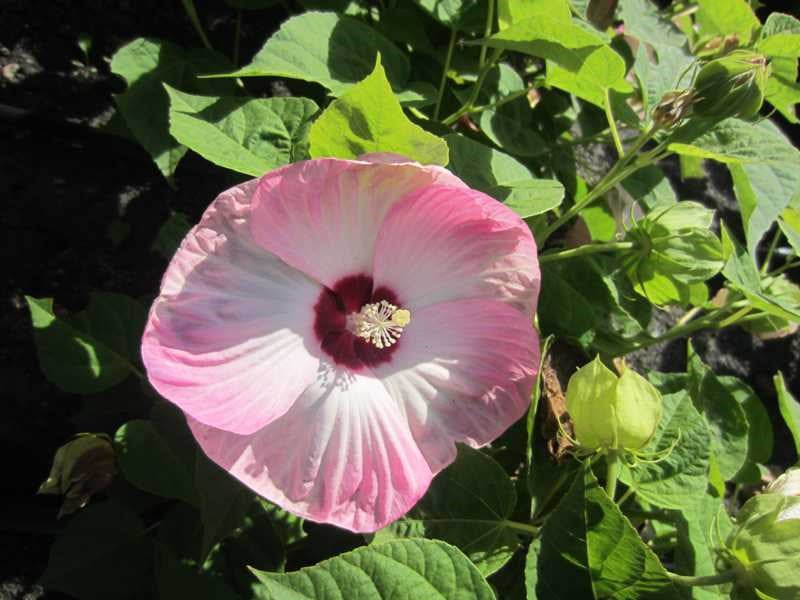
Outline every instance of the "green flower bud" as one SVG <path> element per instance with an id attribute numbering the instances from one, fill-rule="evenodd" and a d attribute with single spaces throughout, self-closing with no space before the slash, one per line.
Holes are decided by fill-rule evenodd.
<path id="1" fill-rule="evenodd" d="M 646 379 L 627 368 L 619 378 L 597 358 L 579 370 L 571 377 L 567 387 L 566 406 L 572 420 L 576 439 L 581 447 L 592 450 L 600 448 L 638 450 L 646 445 L 654 433 L 661 417 L 662 402 L 660 393 Z"/>
<path id="2" fill-rule="evenodd" d="M 61 495 L 65 497 L 58 515 L 70 514 L 83 507 L 93 494 L 106 488 L 112 481 L 115 469 L 113 448 L 109 437 L 103 434 L 80 433 L 56 451 L 50 473 L 45 481 L 41 485 L 37 493 Z"/>
<path id="3" fill-rule="evenodd" d="M 733 597 L 791 599 L 800 598 L 800 497 L 766 493 L 752 498 L 746 502 L 739 513 L 737 526 L 730 535 L 726 543 L 729 557 L 738 576 Z"/>
<path id="4" fill-rule="evenodd" d="M 769 67 L 766 58 L 759 54 L 744 50 L 735 50 L 724 56 L 713 60 L 704 65 L 696 77 L 694 85 L 695 99 L 692 107 L 694 114 L 703 117 L 712 117 L 720 120 L 730 117 L 751 118 L 757 115 L 764 99 L 764 91 L 769 74 Z"/>

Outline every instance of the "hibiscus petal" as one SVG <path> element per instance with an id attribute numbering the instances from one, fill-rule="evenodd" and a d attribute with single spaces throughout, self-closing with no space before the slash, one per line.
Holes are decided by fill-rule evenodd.
<path id="1" fill-rule="evenodd" d="M 160 394 L 202 423 L 242 434 L 252 433 L 282 415 L 315 379 L 319 363 L 319 352 L 313 332 L 313 306 L 322 292 L 322 287 L 251 240 L 249 224 L 251 198 L 258 182 L 250 181 L 225 192 L 212 203 L 200 222 L 187 236 L 173 258 L 165 274 L 160 295 L 153 304 L 143 339 L 142 354 L 150 382 Z"/>
<path id="2" fill-rule="evenodd" d="M 376 243 L 373 275 L 376 288 L 386 286 L 396 292 L 407 308 L 413 309 L 444 301 L 469 298 L 493 298 L 511 302 L 529 314 L 534 312 L 539 289 L 540 276 L 536 255 L 536 246 L 529 229 L 519 216 L 499 202 L 475 190 L 435 185 L 417 190 L 393 206 L 386 215 Z"/>
<path id="3" fill-rule="evenodd" d="M 390 362 L 374 367 L 374 371 L 404 414 L 403 421 L 409 423 L 415 439 L 433 471 L 437 472 L 453 460 L 456 454 L 455 441 L 479 448 L 495 439 L 512 424 L 524 415 L 528 407 L 539 363 L 539 342 L 537 334 L 525 315 L 506 303 L 491 300 L 471 299 L 427 306 L 414 313 Z"/>
<path id="4" fill-rule="evenodd" d="M 343 277 L 371 273 L 374 242 L 385 214 L 399 199 L 413 191 L 437 182 L 456 187 L 466 187 L 460 180 L 441 167 L 424 166 L 411 162 L 396 162 L 403 159 L 394 154 L 365 155 L 364 160 L 321 159 L 296 163 L 269 173 L 262 178 L 255 194 L 252 227 L 254 239 L 283 260 L 330 288 Z"/>
<path id="5" fill-rule="evenodd" d="M 314 521 L 325 522 L 358 532 L 374 531 L 405 514 L 426 491 L 432 478 L 432 473 L 410 433 L 408 426 L 382 384 L 372 376 L 356 375 L 330 367 L 324 371 L 284 416 L 252 435 L 242 436 L 206 426 L 190 419 L 189 424 L 200 445 L 209 457 L 256 492 L 295 514 Z"/>

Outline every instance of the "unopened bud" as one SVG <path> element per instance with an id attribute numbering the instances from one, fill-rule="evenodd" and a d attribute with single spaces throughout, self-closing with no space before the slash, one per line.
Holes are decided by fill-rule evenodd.
<path id="1" fill-rule="evenodd" d="M 58 517 L 72 513 L 86 505 L 93 494 L 106 488 L 110 485 L 115 472 L 114 453 L 110 438 L 104 434 L 80 433 L 56 451 L 50 473 L 45 482 L 41 484 L 38 493 L 62 495 L 64 499 Z"/>
<path id="2" fill-rule="evenodd" d="M 662 97 L 658 105 L 653 109 L 652 116 L 654 123 L 662 129 L 668 129 L 678 124 L 690 113 L 694 96 L 694 90 L 667 91 Z"/>
<path id="3" fill-rule="evenodd" d="M 695 100 L 692 107 L 694 114 L 703 117 L 712 117 L 720 120 L 730 117 L 751 118 L 757 115 L 764 99 L 764 90 L 769 74 L 769 66 L 766 58 L 759 54 L 744 50 L 735 50 L 726 55 L 706 63 L 699 72 L 694 83 Z"/>
<path id="4" fill-rule="evenodd" d="M 645 446 L 653 435 L 661 418 L 662 406 L 661 395 L 652 384 L 632 370 L 627 368 L 619 377 L 606 367 L 597 356 L 592 362 L 578 370 L 569 380 L 566 397 L 566 405 L 572 421 L 577 442 L 581 447 L 592 450 L 603 448 L 615 450 L 621 449 L 638 450 Z"/>
<path id="5" fill-rule="evenodd" d="M 752 597 L 786 599 L 800 597 L 800 497 L 768 493 L 753 497 L 744 504 L 737 517 L 738 524 L 726 541 L 727 554 L 738 576 L 733 597 Z"/>

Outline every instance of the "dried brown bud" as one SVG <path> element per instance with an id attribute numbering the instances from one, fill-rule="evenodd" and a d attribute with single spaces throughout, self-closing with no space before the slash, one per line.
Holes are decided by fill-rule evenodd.
<path id="1" fill-rule="evenodd" d="M 108 487 L 112 481 L 115 471 L 114 454 L 110 438 L 104 434 L 80 433 L 56 451 L 50 473 L 46 481 L 41 484 L 38 493 L 61 495 L 65 497 L 57 517 L 72 513 L 86 505 L 93 494 Z"/>

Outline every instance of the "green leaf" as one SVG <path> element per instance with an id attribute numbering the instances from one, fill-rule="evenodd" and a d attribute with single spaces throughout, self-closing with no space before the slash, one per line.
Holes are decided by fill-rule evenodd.
<path id="1" fill-rule="evenodd" d="M 648 0 L 624 0 L 620 5 L 619 17 L 624 21 L 625 35 L 630 35 L 654 47 L 658 53 L 659 63 L 663 59 L 661 52 L 664 47 L 681 48 L 687 44 L 687 37 L 668 19 L 662 16 L 654 3 Z"/>
<path id="2" fill-rule="evenodd" d="M 676 569 L 678 573 L 693 576 L 704 576 L 717 574 L 718 549 L 732 529 L 731 519 L 728 515 L 722 498 L 706 494 L 699 497 L 695 503 L 684 507 L 682 511 L 675 513 L 677 529 L 677 546 L 675 552 Z M 692 597 L 696 600 L 722 600 L 731 597 L 723 590 L 724 586 L 715 585 L 692 588 Z"/>
<path id="3" fill-rule="evenodd" d="M 694 58 L 685 48 L 666 45 L 658 48 L 658 61 L 654 63 L 644 45 L 639 45 L 634 64 L 634 68 L 639 84 L 647 114 L 651 114 L 653 109 L 658 105 L 665 93 L 669 91 L 685 89 L 691 86 L 692 71 L 689 67 Z"/>
<path id="4" fill-rule="evenodd" d="M 354 550 L 292 573 L 282 574 L 253 570 L 272 600 L 278 600 L 339 600 L 343 598 L 357 598 L 361 600 L 386 600 L 447 599 L 494 600 L 494 593 L 474 565 L 456 548 L 443 542 L 420 539 L 410 539 L 377 544 Z"/>
<path id="5" fill-rule="evenodd" d="M 217 543 L 224 539 L 243 523 L 247 512 L 253 503 L 253 493 L 220 467 L 207 458 L 203 453 L 197 451 L 194 481 L 200 501 L 200 508 L 203 527 L 202 545 L 200 557 L 201 563 Z"/>
<path id="6" fill-rule="evenodd" d="M 310 152 L 312 157 L 332 156 L 342 158 L 355 158 L 365 153 L 376 152 L 398 153 L 423 164 L 434 164 L 445 165 L 448 161 L 448 151 L 446 142 L 409 121 L 404 114 L 390 87 L 379 59 L 372 74 L 346 92 L 342 97 L 332 102 L 310 129 Z"/>
<path id="7" fill-rule="evenodd" d="M 170 137 L 168 119 L 168 97 L 163 87 L 163 83 L 192 92 L 212 94 L 233 93 L 234 82 L 229 80 L 206 80 L 197 78 L 196 74 L 231 69 L 230 63 L 224 57 L 209 50 L 193 50 L 188 52 L 171 43 L 154 39 L 138 38 L 118 50 L 111 59 L 111 71 L 124 78 L 128 86 L 126 91 L 116 96 L 116 103 L 130 131 L 150 155 L 163 175 L 169 180 L 187 149 Z"/>
<path id="8" fill-rule="evenodd" d="M 57 590 L 85 600 L 105 600 L 128 599 L 152 597 L 152 544 L 139 517 L 121 505 L 111 501 L 92 505 L 82 510 L 69 521 L 63 532 L 55 541 L 51 549 L 47 567 L 41 579 L 42 585 L 48 589 Z"/>
<path id="9" fill-rule="evenodd" d="M 546 142 L 534 129 L 533 114 L 530 104 L 524 95 L 496 107 L 484 109 L 478 116 L 478 125 L 490 140 L 505 151 L 520 156 L 537 156 L 547 152 Z M 479 99 L 481 105 L 490 106 L 513 94 L 526 90 L 526 86 L 522 79 L 513 68 L 501 62 L 494 67 L 486 77 Z M 463 102 L 467 102 L 467 92 L 458 95 Z"/>
<path id="10" fill-rule="evenodd" d="M 664 453 L 674 445 L 668 456 L 659 462 L 639 464 L 634 469 L 623 469 L 620 480 L 634 489 L 639 499 L 663 508 L 681 509 L 692 504 L 707 489 L 711 438 L 707 425 L 694 406 L 691 398 L 685 390 L 669 393 L 665 391 L 664 383 L 655 378 L 650 378 L 663 394 L 662 419 L 650 443 L 643 449 L 643 453 Z"/>
<path id="11" fill-rule="evenodd" d="M 787 387 L 782 373 L 779 372 L 773 379 L 777 395 L 780 413 L 790 432 L 795 445 L 796 455 L 800 464 L 800 403 L 792 396 Z"/>
<path id="12" fill-rule="evenodd" d="M 448 134 L 445 138 L 449 148 L 449 169 L 466 182 L 469 186 L 484 192 L 503 202 L 523 218 L 544 213 L 560 205 L 564 196 L 564 187 L 559 181 L 551 179 L 536 179 L 529 169 L 511 156 L 474 141 L 459 134 Z"/>
<path id="13" fill-rule="evenodd" d="M 179 247 L 182 240 L 188 233 L 192 226 L 189 222 L 187 217 L 184 213 L 178 212 L 173 212 L 160 228 L 152 245 L 151 249 L 157 252 L 163 257 L 170 260 Z"/>
<path id="14" fill-rule="evenodd" d="M 566 21 L 556 15 L 541 15 L 516 23 L 483 41 L 487 46 L 520 52 L 546 59 L 558 67 L 551 69 L 548 64 L 547 83 L 573 93 L 599 106 L 603 106 L 604 90 L 610 88 L 621 93 L 631 92 L 630 86 L 624 79 L 626 71 L 624 59 L 611 48 L 600 35 L 571 21 Z"/>
<path id="15" fill-rule="evenodd" d="M 517 22 L 530 18 L 542 15 L 546 15 L 566 21 L 570 21 L 571 15 L 570 6 L 567 0 L 539 0 L 536 2 L 530 2 L 526 0 L 499 0 L 497 4 L 498 18 L 499 26 L 501 30 L 506 28 Z"/>
<path id="16" fill-rule="evenodd" d="M 654 599 L 675 600 L 677 593 L 656 555 L 646 546 L 634 528 L 614 503 L 599 486 L 590 468 L 584 468 L 584 472 L 576 477 L 570 490 L 543 526 L 539 554 L 536 590 L 538 598 L 577 598 Z"/>
<path id="17" fill-rule="evenodd" d="M 601 353 L 617 356 L 629 352 L 639 340 L 650 338 L 645 328 L 650 321 L 651 309 L 650 303 L 634 293 L 631 285 L 624 273 L 620 272 L 615 260 L 593 257 L 580 257 L 567 261 L 546 263 L 542 268 L 542 286 L 538 314 L 542 332 L 574 340 L 590 354 Z M 565 303 L 563 298 L 569 298 L 571 302 Z"/>
<path id="18" fill-rule="evenodd" d="M 745 411 L 736 399 L 709 368 L 705 365 L 689 343 L 688 347 L 687 370 L 692 398 L 695 405 L 706 421 L 711 438 L 710 449 L 715 458 L 721 477 L 726 481 L 733 479 L 746 462 L 748 455 L 749 427 Z"/>
<path id="19" fill-rule="evenodd" d="M 677 197 L 673 188 L 662 170 L 653 164 L 636 171 L 624 180 L 621 185 L 639 204 L 647 212 L 657 208 L 669 206 L 677 203 Z"/>
<path id="20" fill-rule="evenodd" d="M 288 19 L 273 36 L 269 38 L 250 63 L 228 76 L 233 77 L 270 76 L 283 77 L 319 83 L 330 91 L 335 96 L 339 96 L 355 83 L 362 80 L 373 71 L 378 53 L 382 58 L 392 87 L 400 91 L 405 87 L 410 71 L 409 60 L 397 47 L 372 28 L 351 17 L 343 17 L 332 13 L 311 11 Z"/>
<path id="21" fill-rule="evenodd" d="M 213 163 L 231 170 L 254 176 L 260 176 L 271 169 L 308 158 L 307 138 L 312 119 L 318 111 L 318 106 L 311 100 L 304 98 L 280 97 L 261 99 L 234 97 L 216 97 L 196 96 L 165 86 L 170 98 L 170 132 L 175 139 Z"/>
<path id="22" fill-rule="evenodd" d="M 40 365 L 48 380 L 67 392 L 88 394 L 106 390 L 126 379 L 139 363 L 139 347 L 146 317 L 146 309 L 129 297 L 112 293 L 96 293 L 91 296 L 88 309 L 67 317 L 58 317 L 53 310 L 53 300 L 49 298 L 38 299 L 29 296 L 25 297 L 30 310 Z"/>
<path id="23" fill-rule="evenodd" d="M 537 590 L 539 580 L 538 567 L 541 550 L 541 538 L 537 536 L 531 543 L 526 554 L 526 558 L 524 572 L 526 595 L 527 600 L 537 600 L 538 597 Z M 550 596 L 542 596 L 543 599 Z"/>
<path id="24" fill-rule="evenodd" d="M 709 36 L 737 34 L 741 44 L 746 46 L 754 34 L 760 29 L 761 24 L 747 0 L 698 0 L 699 9 L 696 14 L 696 20 L 702 34 Z"/>
<path id="25" fill-rule="evenodd" d="M 768 56 L 770 60 L 771 72 L 765 91 L 765 98 L 787 118 L 791 123 L 799 123 L 795 106 L 800 100 L 800 85 L 796 82 L 797 66 L 797 58 L 800 53 L 800 21 L 790 15 L 778 13 L 773 13 L 767 18 L 756 46 L 756 50 Z"/>
<path id="26" fill-rule="evenodd" d="M 749 256 L 743 248 L 730 234 L 722 224 L 721 228 L 723 249 L 723 254 L 727 259 L 725 266 L 721 272 L 734 288 L 742 292 L 754 307 L 773 315 L 791 322 L 800 322 L 800 311 L 794 301 L 789 301 L 785 298 L 771 294 L 768 289 L 762 287 L 760 275 L 751 256 Z"/>
<path id="27" fill-rule="evenodd" d="M 195 506 L 198 502 L 191 475 L 167 443 L 148 420 L 132 420 L 120 427 L 115 435 L 115 445 L 119 466 L 126 479 L 140 489 L 162 497 L 179 499 Z"/>
<path id="28" fill-rule="evenodd" d="M 401 518 L 376 534 L 375 541 L 380 542 L 399 537 L 423 537 L 443 540 L 459 548 L 476 565 L 483 575 L 488 576 L 503 566 L 511 557 L 518 546 L 517 536 L 503 524 L 510 517 L 516 504 L 517 498 L 513 483 L 500 465 L 484 453 L 465 446 L 460 446 L 456 461 L 435 477 L 427 493 L 406 517 Z"/>
<path id="29" fill-rule="evenodd" d="M 800 171 L 796 168 L 800 160 L 800 153 L 775 125 L 766 120 L 754 125 L 737 119 L 727 119 L 691 140 L 694 134 L 690 127 L 676 133 L 676 141 L 668 145 L 670 149 L 681 154 L 712 159 L 729 164 L 744 222 L 748 249 L 752 254 L 759 241 L 781 212 L 800 191 Z"/>
<path id="30" fill-rule="evenodd" d="M 754 256 L 757 245 L 784 209 L 788 207 L 793 198 L 800 197 L 800 175 L 797 171 L 797 165 L 800 161 L 800 154 L 775 126 L 766 121 L 759 126 L 765 132 L 783 140 L 784 144 L 777 155 L 770 155 L 772 159 L 783 157 L 785 162 L 768 164 L 760 163 L 728 164 L 731 173 L 745 228 L 748 252 Z"/>

